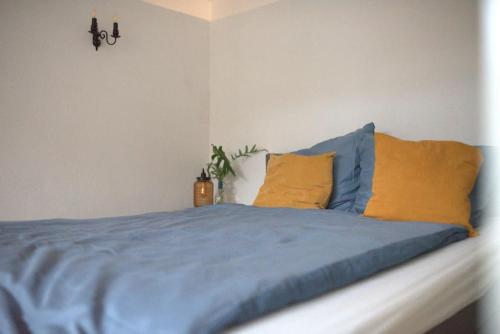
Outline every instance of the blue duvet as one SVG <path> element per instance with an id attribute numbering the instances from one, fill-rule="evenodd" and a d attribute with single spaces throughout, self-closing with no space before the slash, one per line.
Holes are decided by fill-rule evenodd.
<path id="1" fill-rule="evenodd" d="M 169 213 L 158 213 L 127 217 L 86 220 L 58 220 L 0 223 L 0 333 L 108 333 L 113 334 L 142 333 L 214 333 L 294 303 L 303 301 L 369 276 L 377 272 L 466 237 L 467 231 L 459 226 L 427 223 L 400 223 L 382 222 L 329 210 L 266 209 L 237 205 L 222 205 Z"/>

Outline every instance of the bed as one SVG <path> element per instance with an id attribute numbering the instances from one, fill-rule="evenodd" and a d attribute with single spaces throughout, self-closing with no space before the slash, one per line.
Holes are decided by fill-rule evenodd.
<path id="1" fill-rule="evenodd" d="M 335 290 L 315 299 L 287 308 L 244 325 L 228 330 L 230 334 L 276 333 L 285 328 L 288 333 L 351 333 L 405 333 L 409 334 L 428 333 L 476 333 L 480 324 L 478 319 L 479 301 L 486 295 L 493 283 L 490 273 L 491 266 L 486 262 L 493 249 L 484 236 L 461 241 L 429 253 L 339 290 Z"/>
<path id="2" fill-rule="evenodd" d="M 164 333 L 274 333 L 285 328 L 287 332 L 346 333 L 381 332 L 388 333 L 417 333 L 428 330 L 477 298 L 485 291 L 481 287 L 471 288 L 480 273 L 473 270 L 479 251 L 479 238 L 467 239 L 467 230 L 458 225 L 406 222 L 386 222 L 332 210 L 276 209 L 227 204 L 169 213 L 154 213 L 136 216 L 86 220 L 55 220 L 0 223 L 0 333 Z"/>

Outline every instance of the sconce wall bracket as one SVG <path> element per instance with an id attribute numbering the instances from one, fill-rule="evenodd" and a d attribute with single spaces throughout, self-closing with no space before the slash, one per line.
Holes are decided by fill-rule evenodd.
<path id="1" fill-rule="evenodd" d="M 111 37 L 115 39 L 111 42 L 109 40 L 109 35 L 107 31 L 105 30 L 99 31 L 98 29 L 97 18 L 93 17 L 92 19 L 91 26 L 89 31 L 92 35 L 92 43 L 97 51 L 98 49 L 101 45 L 101 40 L 105 40 L 108 45 L 112 45 L 116 44 L 117 39 L 121 37 L 119 34 L 118 25 L 117 21 L 113 23 L 113 32 L 111 36 Z"/>

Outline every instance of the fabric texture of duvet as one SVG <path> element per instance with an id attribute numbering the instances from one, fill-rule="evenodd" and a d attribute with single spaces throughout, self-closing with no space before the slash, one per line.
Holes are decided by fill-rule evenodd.
<path id="1" fill-rule="evenodd" d="M 332 210 L 307 210 L 258 208 L 240 205 L 221 205 L 170 213 L 154 213 L 135 216 L 88 220 L 55 220 L 0 223 L 0 332 L 4 334 L 15 333 L 216 333 L 230 326 L 244 322 L 289 305 L 312 298 L 466 237 L 467 231 L 459 226 L 424 223 L 399 223 L 378 221 Z"/>

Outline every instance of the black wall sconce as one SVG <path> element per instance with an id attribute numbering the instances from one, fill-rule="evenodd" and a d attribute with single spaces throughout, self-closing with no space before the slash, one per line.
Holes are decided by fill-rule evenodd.
<path id="1" fill-rule="evenodd" d="M 108 32 L 104 30 L 100 31 L 98 29 L 96 14 L 96 10 L 92 10 L 92 17 L 91 26 L 89 31 L 92 35 L 92 43 L 97 51 L 101 44 L 101 40 L 105 40 L 108 45 L 113 45 L 116 43 L 117 39 L 121 37 L 119 34 L 117 18 L 115 16 L 113 19 L 114 23 L 113 24 L 113 31 L 111 36 L 115 39 L 110 43 L 108 36 Z"/>

